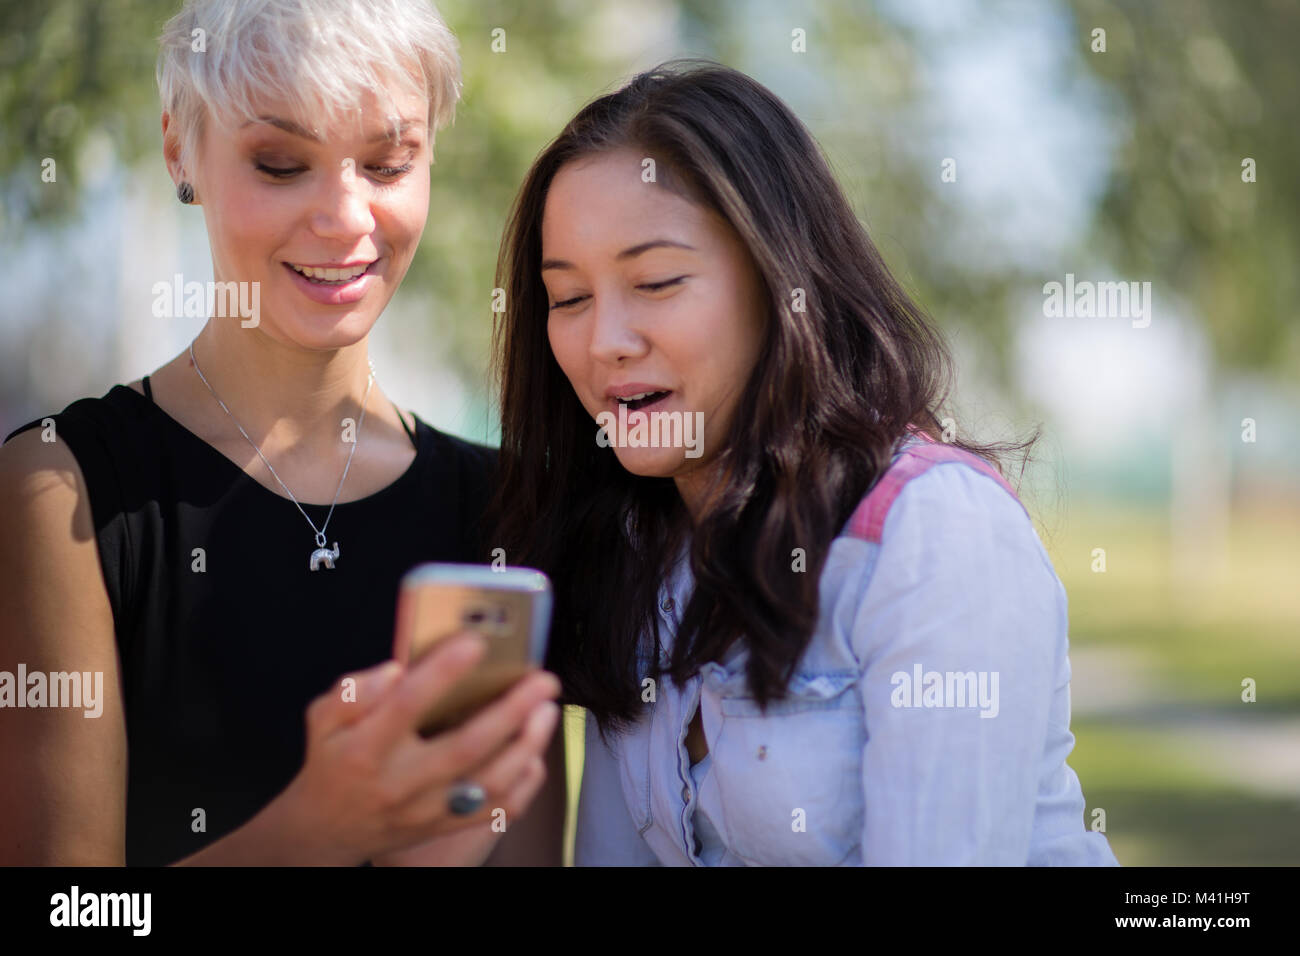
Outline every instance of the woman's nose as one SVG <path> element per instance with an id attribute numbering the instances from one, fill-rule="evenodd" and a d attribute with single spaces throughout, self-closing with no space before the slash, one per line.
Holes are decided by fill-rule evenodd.
<path id="1" fill-rule="evenodd" d="M 374 230 L 375 220 L 370 208 L 371 188 L 364 178 L 356 173 L 354 161 L 346 160 L 336 176 L 327 177 L 319 197 L 313 219 L 313 230 L 323 237 L 351 240 L 367 235 Z"/>
<path id="2" fill-rule="evenodd" d="M 599 361 L 613 364 L 621 360 L 642 357 L 649 352 L 649 343 L 637 325 L 632 311 L 627 304 L 611 300 L 607 297 L 603 302 L 599 299 L 593 302 L 591 339 L 589 349 L 593 358 Z"/>

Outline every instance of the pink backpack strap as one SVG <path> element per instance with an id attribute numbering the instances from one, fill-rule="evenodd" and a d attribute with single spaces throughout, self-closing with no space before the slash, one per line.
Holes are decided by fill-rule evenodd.
<path id="1" fill-rule="evenodd" d="M 939 442 L 912 426 L 908 426 L 910 433 L 923 440 L 904 449 L 866 495 L 850 518 L 846 531 L 849 536 L 876 543 L 881 541 L 884 524 L 890 508 L 907 483 L 925 472 L 935 465 L 946 462 L 961 462 L 992 478 L 1019 502 L 1016 492 L 995 468 L 982 458 L 963 449 Z"/>

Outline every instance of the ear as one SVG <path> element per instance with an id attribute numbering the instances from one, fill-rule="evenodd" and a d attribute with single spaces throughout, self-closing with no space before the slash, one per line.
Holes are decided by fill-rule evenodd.
<path id="1" fill-rule="evenodd" d="M 195 187 L 195 194 L 194 205 L 200 204 L 192 170 L 186 170 L 181 164 L 181 142 L 178 128 L 168 112 L 164 110 L 161 115 L 161 122 L 163 138 L 163 155 L 169 173 L 175 185 L 179 186 L 183 182 L 188 182 Z"/>

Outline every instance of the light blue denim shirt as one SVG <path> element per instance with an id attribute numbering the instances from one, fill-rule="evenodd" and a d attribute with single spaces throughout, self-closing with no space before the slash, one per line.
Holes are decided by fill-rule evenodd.
<path id="1" fill-rule="evenodd" d="M 892 464 L 832 545 L 820 579 L 820 617 L 784 699 L 772 702 L 765 717 L 746 686 L 744 641 L 680 687 L 665 675 L 639 721 L 605 746 L 589 716 L 576 835 L 577 865 L 1118 865 L 1104 834 L 1085 829 L 1082 787 L 1066 759 L 1071 752 L 1067 596 L 1025 510 L 1006 484 L 982 461 L 958 449 L 913 439 L 903 443 Z M 660 594 L 664 664 L 692 583 L 684 559 Z M 710 756 L 693 769 L 684 742 L 698 705 Z"/>

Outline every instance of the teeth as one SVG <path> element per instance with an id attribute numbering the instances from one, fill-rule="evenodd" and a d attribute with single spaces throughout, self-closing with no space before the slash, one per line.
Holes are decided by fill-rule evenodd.
<path id="1" fill-rule="evenodd" d="M 664 391 L 650 391 L 626 396 L 620 396 L 616 397 L 617 401 L 624 404 L 642 400 L 651 396 L 668 394 Z"/>
<path id="2" fill-rule="evenodd" d="M 351 280 L 365 272 L 369 264 L 360 265 L 347 270 L 328 268 L 316 268 L 297 265 L 291 263 L 292 268 L 309 278 L 331 281 Z"/>

